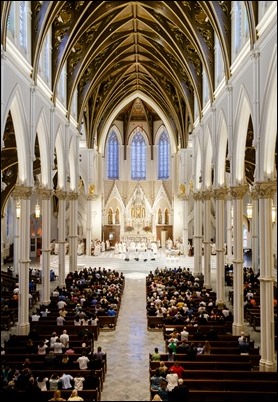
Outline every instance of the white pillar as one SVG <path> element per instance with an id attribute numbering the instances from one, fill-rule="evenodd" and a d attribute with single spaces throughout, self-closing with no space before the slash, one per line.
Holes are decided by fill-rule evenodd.
<path id="1" fill-rule="evenodd" d="M 20 241 L 20 258 L 18 262 L 19 274 L 19 290 L 18 313 L 17 335 L 27 335 L 30 329 L 29 318 L 29 279 L 30 257 L 30 199 L 32 192 L 32 187 L 25 187 L 20 185 L 15 187 L 13 194 L 19 200 L 21 208 L 19 221 Z"/>
<path id="2" fill-rule="evenodd" d="M 193 193 L 194 203 L 194 258 L 194 274 L 197 274 L 202 273 L 202 237 L 203 239 L 202 232 L 202 193 L 200 192 L 195 192 L 197 193 Z"/>
<path id="3" fill-rule="evenodd" d="M 258 194 L 259 198 L 259 202 L 260 250 L 261 259 L 260 278 L 260 317 L 261 339 L 261 345 L 260 354 L 261 352 L 260 369 L 266 371 L 273 371 L 276 365 L 275 348 L 274 334 L 275 336 L 274 307 L 273 301 L 274 299 L 274 272 L 273 249 L 272 220 L 272 198 L 277 190 L 277 183 L 272 181 L 273 182 L 263 182 L 255 184 L 255 190 Z"/>
<path id="4" fill-rule="evenodd" d="M 204 242 L 203 240 L 204 246 L 204 285 L 207 289 L 211 289 L 211 240 L 210 242 L 211 236 L 211 224 L 210 220 L 211 208 L 211 201 L 212 191 L 208 190 L 202 193 L 204 204 Z"/>
<path id="5" fill-rule="evenodd" d="M 78 193 L 74 192 L 70 192 L 68 193 L 68 197 L 70 204 L 70 212 L 69 233 L 69 272 L 73 272 L 77 270 L 77 241 L 78 237 L 77 232 L 77 211 Z"/>
<path id="6" fill-rule="evenodd" d="M 67 192 L 63 190 L 56 190 L 55 193 L 58 198 L 59 202 L 58 225 L 58 238 L 59 248 L 58 257 L 59 255 L 58 276 L 59 286 L 62 287 L 65 285 L 65 257 L 66 251 L 65 246 L 66 240 L 65 242 L 66 234 L 66 206 Z"/>
<path id="7" fill-rule="evenodd" d="M 259 224 L 258 207 L 259 203 L 258 201 L 257 192 L 255 191 L 251 191 L 252 203 L 252 212 L 251 229 L 251 233 L 252 239 L 251 243 L 252 253 L 252 268 L 254 273 L 257 274 L 259 269 L 260 264 L 259 263 Z"/>
<path id="8" fill-rule="evenodd" d="M 14 240 L 13 257 L 13 261 L 14 275 L 15 275 L 19 274 L 19 270 L 18 263 L 20 256 L 20 221 L 17 217 L 16 219 L 16 214 L 15 212 L 14 227 Z M 14 212 L 16 209 L 17 202 L 21 202 L 16 198 L 14 198 Z M 12 194 L 13 196 L 14 197 L 14 194 Z"/>
<path id="9" fill-rule="evenodd" d="M 93 196 L 90 194 L 88 194 L 86 198 L 87 202 L 86 201 L 87 212 L 86 231 L 86 254 L 87 256 L 91 256 L 91 250 L 92 230 L 92 202 Z"/>
<path id="10" fill-rule="evenodd" d="M 243 303 L 244 299 L 243 294 L 243 225 L 243 198 L 249 188 L 246 186 L 237 186 L 230 189 L 233 200 L 233 236 L 234 240 L 233 255 L 233 300 L 234 314 L 233 331 L 233 335 L 239 335 L 244 327 L 244 308 Z"/>
<path id="11" fill-rule="evenodd" d="M 227 228 L 227 255 L 226 260 L 228 265 L 232 265 L 233 255 L 233 226 L 232 207 L 232 203 L 230 195 L 227 196 L 226 206 L 226 210 Z"/>
<path id="12" fill-rule="evenodd" d="M 50 234 L 51 212 L 51 205 L 52 189 L 40 188 L 39 187 L 38 191 L 42 198 L 42 234 L 43 232 L 42 241 L 42 299 L 41 297 L 42 304 L 47 305 L 50 303 L 50 239 Z"/>
<path id="13" fill-rule="evenodd" d="M 225 221 L 224 214 L 225 198 L 227 194 L 227 188 L 219 188 L 214 190 L 214 196 L 216 204 L 216 273 L 217 277 L 216 284 L 217 301 L 216 302 L 219 306 L 225 304 L 225 276 L 224 263 L 225 265 L 224 257 L 225 253 L 224 240 L 224 223 Z"/>

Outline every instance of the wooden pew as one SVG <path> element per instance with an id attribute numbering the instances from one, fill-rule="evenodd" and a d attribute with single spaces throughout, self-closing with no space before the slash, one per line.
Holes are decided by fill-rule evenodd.
<path id="1" fill-rule="evenodd" d="M 230 370 L 246 370 L 251 371 L 252 365 L 250 359 L 246 356 L 239 356 L 242 358 L 241 361 L 203 361 L 199 360 L 191 361 L 179 361 L 180 365 L 186 370 Z M 150 369 L 155 369 L 159 367 L 159 361 L 150 361 Z M 170 361 L 165 361 L 165 365 L 169 368 L 174 364 Z"/>
<path id="2" fill-rule="evenodd" d="M 0 395 L 1 396 L 3 397 L 1 399 L 5 401 L 8 400 L 11 402 L 19 401 L 28 400 L 28 393 L 23 391 L 19 391 L 18 393 L 10 395 L 10 393 L 6 393 L 2 389 Z M 78 395 L 84 399 L 84 402 L 100 401 L 100 394 L 98 390 L 97 389 L 94 389 L 90 390 L 86 390 L 78 391 Z M 48 391 L 43 391 L 40 393 L 39 402 L 48 402 L 53 396 L 55 391 L 51 391 L 47 390 Z M 68 399 L 71 394 L 72 390 L 61 390 L 61 396 L 66 400 Z"/>

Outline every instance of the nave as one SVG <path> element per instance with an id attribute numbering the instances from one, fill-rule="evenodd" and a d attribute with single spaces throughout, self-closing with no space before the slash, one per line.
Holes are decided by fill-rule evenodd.
<path id="1" fill-rule="evenodd" d="M 165 352 L 164 347 L 163 333 L 159 331 L 147 331 L 146 304 L 146 275 L 157 267 L 172 267 L 179 266 L 193 268 L 193 257 L 181 257 L 176 261 L 166 261 L 161 250 L 155 261 L 143 262 L 131 261 L 127 262 L 118 257 L 116 258 L 109 251 L 101 254 L 100 258 L 83 256 L 78 257 L 78 267 L 86 266 L 111 268 L 123 272 L 125 277 L 125 287 L 118 319 L 116 331 L 102 330 L 98 339 L 95 343 L 95 348 L 100 345 L 107 354 L 107 372 L 101 397 L 102 401 L 150 401 L 149 382 L 149 353 L 153 352 L 154 348 L 158 347 L 161 352 Z M 246 323 L 245 333 L 250 333 L 251 339 L 255 341 L 255 346 L 260 346 L 260 332 L 254 332 Z M 212 288 L 214 289 L 216 275 L 212 257 Z M 57 266 L 54 255 L 51 260 L 51 266 L 56 272 Z M 4 331 L 0 334 L 2 342 L 10 335 Z M 51 282 L 51 289 L 56 288 L 58 280 Z M 228 306 L 228 293 L 231 287 L 226 287 L 226 298 Z M 37 262 L 33 261 L 30 266 L 35 266 Z M 11 328 L 14 333 L 15 328 Z M 248 266 L 248 260 L 245 265 Z M 41 285 L 38 285 L 39 290 Z"/>

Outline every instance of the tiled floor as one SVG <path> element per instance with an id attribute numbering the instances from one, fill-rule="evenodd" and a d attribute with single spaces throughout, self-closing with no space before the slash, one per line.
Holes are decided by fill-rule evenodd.
<path id="1" fill-rule="evenodd" d="M 102 401 L 150 401 L 149 386 L 149 366 L 148 355 L 157 347 L 164 352 L 164 344 L 162 332 L 158 331 L 151 332 L 147 330 L 145 281 L 146 275 L 157 267 L 165 267 L 184 266 L 192 269 L 193 257 L 180 257 L 176 261 L 167 260 L 161 251 L 157 256 L 156 261 L 142 262 L 133 261 L 125 262 L 121 256 L 114 256 L 113 252 L 105 252 L 99 257 L 78 256 L 78 266 L 81 268 L 85 266 L 99 267 L 99 266 L 118 270 L 124 273 L 126 280 L 116 331 L 103 331 L 94 346 L 101 346 L 107 354 L 107 371 L 102 396 Z M 251 334 L 256 346 L 260 346 L 260 334 L 253 331 L 250 327 L 246 327 L 246 332 Z M 53 256 L 51 260 L 51 268 L 57 271 L 57 257 Z M 212 287 L 215 282 L 215 261 L 212 260 Z M 10 335 L 6 332 L 1 332 L 1 342 Z M 51 287 L 58 284 L 51 282 Z M 228 295 L 229 288 L 226 288 L 226 295 Z M 68 262 L 66 262 L 66 269 L 68 272 Z M 31 266 L 37 265 L 35 261 Z"/>

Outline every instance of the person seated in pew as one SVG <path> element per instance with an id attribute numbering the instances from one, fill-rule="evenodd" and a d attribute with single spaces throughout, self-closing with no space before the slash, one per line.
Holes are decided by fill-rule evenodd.
<path id="1" fill-rule="evenodd" d="M 154 361 L 160 361 L 161 357 L 161 356 L 157 347 L 155 347 L 154 352 L 151 356 L 151 360 Z"/>
<path id="2" fill-rule="evenodd" d="M 65 401 L 67 400 L 61 397 L 61 391 L 59 390 L 55 390 L 57 391 L 54 391 L 53 397 L 47 401 Z"/>
<path id="3" fill-rule="evenodd" d="M 170 367 L 169 371 L 171 371 L 177 374 L 178 376 L 178 378 L 182 378 L 185 371 L 184 369 L 178 361 L 175 361 L 173 365 Z"/>
<path id="4" fill-rule="evenodd" d="M 44 361 L 45 365 L 45 367 L 49 369 L 53 369 L 57 367 L 58 363 L 58 360 L 56 355 L 55 355 L 53 350 L 51 350 L 50 349 L 49 354 L 45 355 Z"/>
<path id="5" fill-rule="evenodd" d="M 158 391 L 161 380 L 165 378 L 161 376 L 159 368 L 158 367 L 155 371 L 154 375 L 152 375 L 150 379 L 150 383 L 151 391 L 157 392 Z"/>
<path id="6" fill-rule="evenodd" d="M 178 380 L 178 384 L 172 391 L 169 396 L 169 401 L 178 402 L 186 402 L 190 400 L 189 389 L 187 385 L 182 378 L 179 378 Z"/>
<path id="7" fill-rule="evenodd" d="M 78 373 L 77 372 L 76 377 L 75 375 L 73 382 L 74 380 L 74 389 L 79 390 L 77 391 L 83 390 L 83 384 L 85 381 L 85 377 L 80 373 L 82 372 Z"/>
<path id="8" fill-rule="evenodd" d="M 74 389 L 71 394 L 69 398 L 68 397 L 67 401 L 84 401 L 84 399 L 78 395 L 78 390 Z"/>

